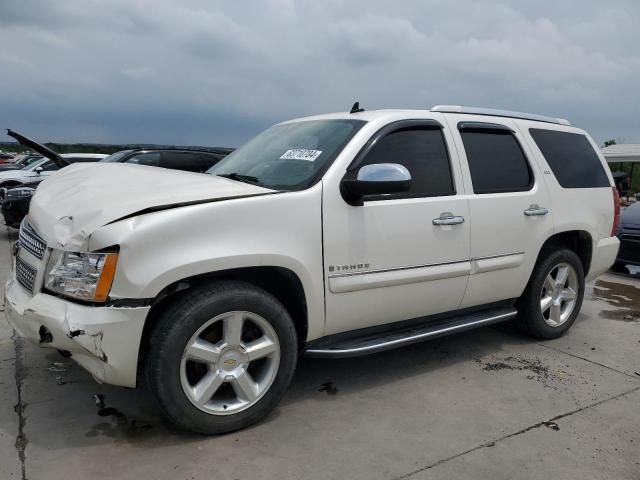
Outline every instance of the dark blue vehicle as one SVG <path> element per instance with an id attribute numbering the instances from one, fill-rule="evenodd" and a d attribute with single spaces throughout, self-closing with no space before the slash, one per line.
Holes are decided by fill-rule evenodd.
<path id="1" fill-rule="evenodd" d="M 621 214 L 621 220 L 618 235 L 620 242 L 620 249 L 615 263 L 612 268 L 617 271 L 626 271 L 626 265 L 640 266 L 640 202 L 636 202 L 623 210 Z"/>

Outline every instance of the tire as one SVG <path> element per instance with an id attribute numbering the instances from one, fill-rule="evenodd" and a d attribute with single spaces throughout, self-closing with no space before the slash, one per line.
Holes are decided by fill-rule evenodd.
<path id="1" fill-rule="evenodd" d="M 296 367 L 298 345 L 296 331 L 289 313 L 277 299 L 265 291 L 250 284 L 237 281 L 221 281 L 190 290 L 171 304 L 158 320 L 150 336 L 150 346 L 145 371 L 147 384 L 168 419 L 182 429 L 203 434 L 220 434 L 242 429 L 259 421 L 271 412 L 277 405 L 289 386 Z M 265 354 L 257 360 L 250 359 L 260 354 Z M 234 325 L 241 325 L 239 334 Z"/>
<path id="2" fill-rule="evenodd" d="M 535 266 L 525 291 L 517 303 L 518 315 L 514 321 L 515 326 L 525 333 L 536 338 L 549 339 L 560 337 L 572 326 L 579 312 L 583 300 L 585 283 L 583 266 L 578 256 L 571 249 L 544 249 Z M 562 287 L 558 286 L 562 280 L 552 281 L 567 266 L 567 280 Z M 575 294 L 574 300 L 569 300 L 572 290 Z M 551 305 L 543 311 L 547 304 Z M 547 288 L 553 286 L 557 289 Z"/>
<path id="3" fill-rule="evenodd" d="M 628 274 L 629 272 L 626 266 L 626 264 L 618 262 L 616 262 L 611 266 L 611 270 L 615 272 Z"/>

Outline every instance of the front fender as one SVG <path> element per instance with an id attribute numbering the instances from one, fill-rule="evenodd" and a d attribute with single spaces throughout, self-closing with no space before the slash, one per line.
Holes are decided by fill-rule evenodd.
<path id="1" fill-rule="evenodd" d="M 92 234 L 90 242 L 91 251 L 119 244 L 120 253 L 114 281 L 110 294 L 110 298 L 146 299 L 155 297 L 166 287 L 184 278 L 237 268 L 267 266 L 286 268 L 296 274 L 301 282 L 306 296 L 309 319 L 309 338 L 320 336 L 324 331 L 324 291 L 322 257 L 321 207 L 321 184 L 309 190 L 187 206 L 143 215 L 105 226 Z"/>

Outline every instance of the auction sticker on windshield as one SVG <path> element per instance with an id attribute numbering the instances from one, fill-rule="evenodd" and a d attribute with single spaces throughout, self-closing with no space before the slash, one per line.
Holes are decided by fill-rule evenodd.
<path id="1" fill-rule="evenodd" d="M 279 159 L 291 159 L 296 160 L 315 161 L 320 155 L 323 152 L 319 150 L 303 149 L 288 149 Z"/>

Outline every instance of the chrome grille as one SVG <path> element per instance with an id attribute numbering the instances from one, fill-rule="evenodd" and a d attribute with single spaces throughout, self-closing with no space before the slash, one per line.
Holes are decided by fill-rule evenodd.
<path id="1" fill-rule="evenodd" d="M 21 226 L 19 233 L 18 241 L 21 248 L 23 248 L 39 259 L 43 258 L 46 247 L 46 243 L 35 231 L 29 224 L 28 222 L 24 221 Z"/>
<path id="2" fill-rule="evenodd" d="M 16 278 L 18 282 L 21 285 L 30 292 L 34 292 L 33 291 L 36 275 L 36 269 L 29 265 L 17 256 L 16 261 Z"/>

